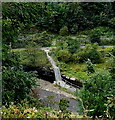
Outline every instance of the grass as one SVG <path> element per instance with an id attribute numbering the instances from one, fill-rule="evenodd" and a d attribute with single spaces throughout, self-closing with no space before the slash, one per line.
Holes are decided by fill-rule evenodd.
<path id="1" fill-rule="evenodd" d="M 58 63 L 60 64 L 61 73 L 67 76 L 71 77 L 75 77 L 77 79 L 81 80 L 85 80 L 89 78 L 89 75 L 88 75 L 86 63 L 67 63 L 62 62 Z M 103 57 L 102 59 L 102 63 L 98 64 L 94 64 L 94 70 L 98 72 L 99 72 L 103 71 L 108 72 L 109 66 L 111 66 L 112 61 L 111 57 L 108 56 L 108 53 L 111 52 L 114 47 L 109 46 L 104 48 L 102 47 L 98 47 L 98 51 L 99 51 L 101 52 Z M 90 74 L 91 77 L 93 74 Z"/>
<path id="2" fill-rule="evenodd" d="M 88 79 L 88 78 L 94 74 L 92 72 L 89 77 L 88 73 L 87 70 L 86 63 L 79 64 L 77 63 L 78 64 L 72 63 L 70 63 L 66 64 L 61 62 L 61 68 L 62 74 L 66 75 L 70 77 L 75 77 L 75 78 L 80 80 L 84 80 Z M 106 62 L 98 64 L 94 64 L 94 70 L 99 72 L 104 71 L 108 72 L 108 68 L 110 61 L 111 60 L 107 59 Z"/>
<path id="3" fill-rule="evenodd" d="M 15 51 L 16 54 L 19 54 L 20 58 L 20 60 L 21 64 L 35 67 L 44 66 L 51 66 L 51 65 L 48 60 L 46 54 L 45 55 L 44 51 L 40 50 L 30 49 L 26 50 L 19 51 L 21 50 L 18 51 Z"/>
<path id="4" fill-rule="evenodd" d="M 64 65 L 61 65 L 61 70 L 63 75 L 64 74 L 70 77 L 75 77 L 77 79 L 84 80 L 88 78 L 86 70 L 86 64 L 85 63 L 79 64 L 72 63 L 66 64 L 64 62 Z M 62 62 L 61 64 L 63 64 Z"/>

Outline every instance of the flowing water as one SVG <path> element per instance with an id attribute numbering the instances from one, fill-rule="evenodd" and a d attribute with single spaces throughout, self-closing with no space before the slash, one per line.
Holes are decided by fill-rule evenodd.
<path id="1" fill-rule="evenodd" d="M 53 67 L 54 72 L 55 76 L 55 80 L 57 83 L 61 81 L 62 81 L 61 75 L 59 67 L 57 67 L 55 61 L 51 58 L 53 57 L 49 56 L 48 51 L 49 53 L 49 50 L 45 50 L 46 54 L 47 54 L 47 58 L 48 58 Z"/>
<path id="2" fill-rule="evenodd" d="M 57 67 L 55 62 L 52 58 L 51 55 L 50 57 L 48 53 L 50 49 L 46 49 L 48 48 L 44 49 L 41 50 L 44 50 L 46 53 L 47 57 L 49 60 L 53 68 L 55 76 L 55 79 L 54 84 L 56 84 L 60 85 L 60 86 L 65 88 L 71 91 L 75 92 L 76 90 L 77 89 L 73 87 L 69 85 L 68 85 L 63 81 L 62 80 L 62 79 L 59 67 Z"/>

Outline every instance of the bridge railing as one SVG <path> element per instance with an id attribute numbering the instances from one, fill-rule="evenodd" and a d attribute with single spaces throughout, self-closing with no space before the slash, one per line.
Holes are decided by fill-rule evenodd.
<path id="1" fill-rule="evenodd" d="M 71 86 L 71 87 L 80 88 L 79 86 L 72 83 L 63 78 L 61 79 L 67 84 Z"/>

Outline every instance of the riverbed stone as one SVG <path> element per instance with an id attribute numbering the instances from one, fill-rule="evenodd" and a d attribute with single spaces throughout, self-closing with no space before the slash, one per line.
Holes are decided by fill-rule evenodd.
<path id="1" fill-rule="evenodd" d="M 67 76 L 66 77 L 67 79 L 71 79 Z"/>
<path id="2" fill-rule="evenodd" d="M 71 78 L 69 79 L 75 81 L 77 79 L 75 78 Z"/>

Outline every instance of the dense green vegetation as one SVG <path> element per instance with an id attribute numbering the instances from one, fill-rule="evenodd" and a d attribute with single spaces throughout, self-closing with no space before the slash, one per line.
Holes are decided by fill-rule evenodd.
<path id="1" fill-rule="evenodd" d="M 72 118 L 72 114 L 71 112 L 67 110 L 69 102 L 65 99 L 61 99 L 59 104 L 59 109 L 57 110 L 41 105 L 40 101 L 36 99 L 29 95 L 32 89 L 37 85 L 36 83 L 39 79 L 35 71 L 27 72 L 24 68 L 25 66 L 41 68 L 45 68 L 46 72 L 51 68 L 45 53 L 39 48 L 44 47 L 48 47 L 55 46 L 56 48 L 52 50 L 50 54 L 56 62 L 60 67 L 61 73 L 71 77 L 75 78 L 83 83 L 83 88 L 81 88 L 77 94 L 77 97 L 79 97 L 83 103 L 84 109 L 83 113 L 81 117 L 96 117 L 100 118 L 115 119 L 114 113 L 115 109 L 114 102 L 115 104 L 115 99 L 113 91 L 114 87 L 115 73 L 115 29 L 114 31 L 115 23 L 115 12 L 114 3 L 108 2 L 97 3 L 93 3 L 67 2 L 61 3 L 63 2 L 44 2 L 34 3 L 10 2 L 8 3 L 2 3 L 2 15 L 3 13 L 2 28 L 3 41 L 2 50 L 2 54 L 3 82 L 3 91 L 2 95 L 3 101 L 3 118 L 26 118 L 24 117 L 33 118 Z M 80 118 L 80 116 L 74 114 L 73 118 Z M 12 50 L 13 48 L 17 48 L 17 50 Z M 23 50 L 18 48 L 26 48 Z"/>

